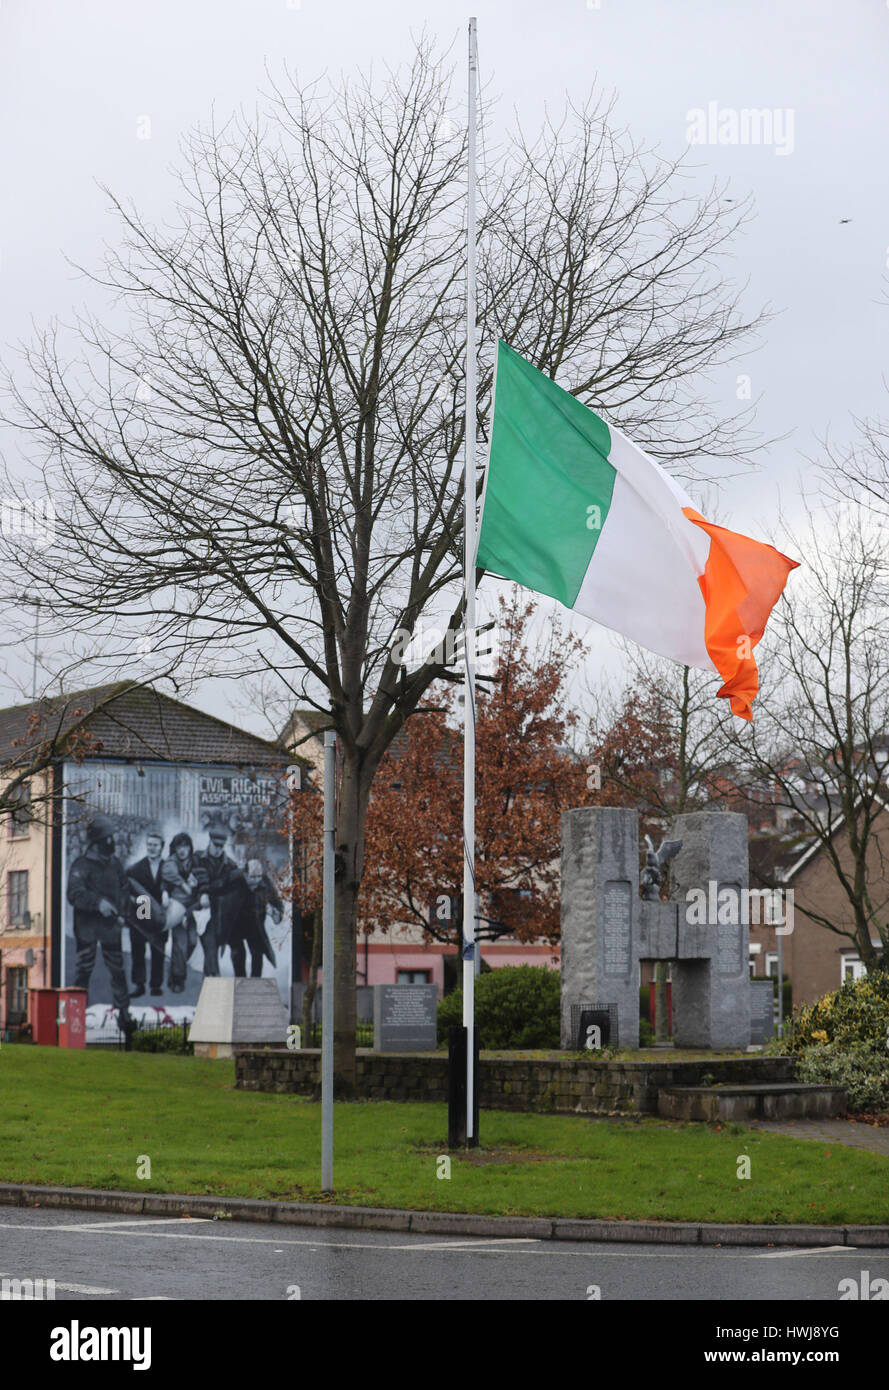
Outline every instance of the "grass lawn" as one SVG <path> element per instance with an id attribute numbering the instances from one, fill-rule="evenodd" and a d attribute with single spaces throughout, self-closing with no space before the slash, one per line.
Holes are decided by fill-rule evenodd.
<path id="1" fill-rule="evenodd" d="M 879 1223 L 889 1222 L 889 1159 L 865 1152 L 792 1139 L 735 1125 L 671 1124 L 655 1120 L 610 1122 L 571 1117 L 485 1112 L 479 1121 L 483 1148 L 451 1155 L 451 1180 L 437 1179 L 437 1157 L 447 1151 L 445 1105 L 352 1103 L 335 1107 L 335 1173 L 337 1200 L 342 1203 L 502 1214 L 748 1222 Z M 320 1200 L 320 1107 L 301 1098 L 235 1091 L 233 1063 L 176 1056 L 6 1045 L 0 1048 L 0 1181 L 303 1200 Z M 737 1162 L 742 1153 L 751 1157 L 751 1180 L 737 1180 Z M 140 1154 L 151 1159 L 151 1179 L 136 1177 Z"/>

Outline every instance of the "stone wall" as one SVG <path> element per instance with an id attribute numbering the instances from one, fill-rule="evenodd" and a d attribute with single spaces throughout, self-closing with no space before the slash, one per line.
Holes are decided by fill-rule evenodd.
<path id="1" fill-rule="evenodd" d="M 723 1084 L 787 1082 L 793 1080 L 795 1063 L 792 1058 L 746 1057 L 684 1061 L 659 1060 L 597 1061 L 584 1058 L 528 1058 L 497 1055 L 480 1058 L 480 1105 L 482 1109 L 596 1114 L 631 1113 L 657 1113 L 657 1098 L 660 1087 Z M 357 1051 L 357 1098 L 369 1100 L 447 1102 L 447 1062 L 445 1054 L 394 1054 Z M 318 1099 L 320 1092 L 320 1050 L 312 1049 L 290 1052 L 284 1049 L 235 1048 L 236 1082 L 237 1089 L 306 1095 Z"/>

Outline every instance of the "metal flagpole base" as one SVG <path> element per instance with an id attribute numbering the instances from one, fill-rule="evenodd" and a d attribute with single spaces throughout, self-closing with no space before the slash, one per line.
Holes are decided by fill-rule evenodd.
<path id="1" fill-rule="evenodd" d="M 448 1147 L 452 1149 L 460 1147 L 477 1147 L 479 1124 L 479 1087 L 478 1083 L 479 1057 L 478 1030 L 474 1030 L 475 1038 L 473 1076 L 473 1135 L 467 1142 L 466 1125 L 467 1028 L 463 1026 L 450 1026 L 449 1031 L 448 1068 Z"/>

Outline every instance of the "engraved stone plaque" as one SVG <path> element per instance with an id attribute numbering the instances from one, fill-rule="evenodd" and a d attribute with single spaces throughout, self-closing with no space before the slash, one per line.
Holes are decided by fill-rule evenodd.
<path id="1" fill-rule="evenodd" d="M 774 1035 L 774 988 L 772 978 L 751 980 L 750 990 L 751 1006 L 751 1043 L 761 1045 L 767 1042 Z"/>
<path id="2" fill-rule="evenodd" d="M 433 984 L 411 985 L 378 985 L 374 987 L 374 1050 L 381 1051 L 435 1050 L 437 1041 L 436 1033 L 437 989 Z"/>
<path id="3" fill-rule="evenodd" d="M 720 884 L 717 891 L 717 922 L 710 927 L 716 931 L 716 943 L 715 962 L 717 973 L 722 976 L 740 975 L 743 965 L 742 949 L 744 932 L 742 920 L 743 912 L 741 888 L 739 883 Z"/>
<path id="4" fill-rule="evenodd" d="M 632 961 L 632 889 L 629 880 L 606 880 L 602 898 L 603 912 L 602 929 L 603 969 L 605 975 L 623 978 L 629 975 Z"/>

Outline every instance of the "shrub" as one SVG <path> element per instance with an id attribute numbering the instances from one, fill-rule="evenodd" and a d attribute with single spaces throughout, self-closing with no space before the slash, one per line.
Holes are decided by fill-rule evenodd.
<path id="1" fill-rule="evenodd" d="M 164 1053 L 171 1052 L 193 1054 L 193 1044 L 188 1043 L 184 1046 L 183 1027 L 176 1026 L 156 1029 L 137 1030 L 133 1033 L 131 1046 L 133 1050 L 156 1053 Z"/>
<path id="2" fill-rule="evenodd" d="M 478 976 L 475 983 L 475 1020 L 481 1045 L 489 1050 L 522 1049 L 557 1049 L 560 1041 L 560 976 L 558 971 L 542 966 L 523 965 L 496 969 Z M 462 1024 L 463 990 L 456 990 L 439 1002 L 437 1016 L 439 1042 L 447 1042 L 449 1026 Z"/>
<path id="3" fill-rule="evenodd" d="M 640 1017 L 640 1047 L 649 1047 L 653 1045 L 655 1040 L 655 1032 L 650 1023 L 647 1017 Z"/>
<path id="4" fill-rule="evenodd" d="M 841 989 L 828 993 L 811 1005 L 801 1005 L 793 1020 L 788 1048 L 795 1053 L 800 1054 L 810 1047 L 834 1044 L 847 1049 L 859 1044 L 875 1046 L 885 1057 L 889 1029 L 889 974 L 879 971 L 858 980 L 845 982 Z"/>
<path id="5" fill-rule="evenodd" d="M 355 1041 L 356 1048 L 374 1048 L 374 1026 L 372 1022 L 360 1022 L 356 1022 Z M 301 1048 L 321 1048 L 323 1031 L 321 1023 L 317 1022 L 312 1024 L 308 1034 L 303 1030 L 301 1034 Z"/>
<path id="6" fill-rule="evenodd" d="M 889 1111 L 889 1053 L 878 1045 L 870 1043 L 845 1044 L 829 1043 L 810 1046 L 802 1053 L 797 1070 L 798 1079 L 802 1082 L 841 1085 L 847 1089 L 849 1109 L 853 1111 Z"/>

